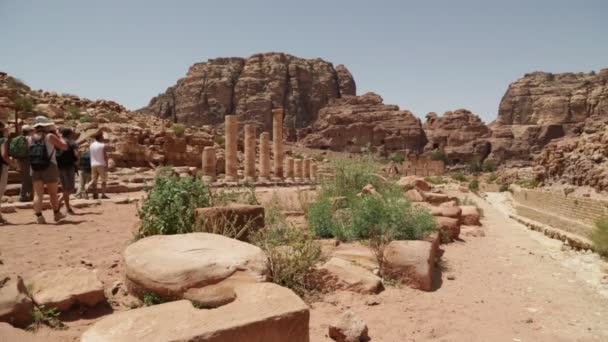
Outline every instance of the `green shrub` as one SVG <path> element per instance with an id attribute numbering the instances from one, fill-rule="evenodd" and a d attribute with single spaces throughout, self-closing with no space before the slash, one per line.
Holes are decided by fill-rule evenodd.
<path id="1" fill-rule="evenodd" d="M 475 174 L 481 172 L 483 168 L 481 163 L 478 158 L 474 158 L 473 160 L 468 163 L 467 168 L 469 172 Z"/>
<path id="2" fill-rule="evenodd" d="M 146 306 L 151 306 L 161 304 L 165 302 L 165 299 L 153 293 L 144 293 L 143 300 L 143 305 Z"/>
<path id="3" fill-rule="evenodd" d="M 181 124 L 173 124 L 172 129 L 177 137 L 182 137 L 185 133 L 186 128 L 185 125 Z"/>
<path id="4" fill-rule="evenodd" d="M 174 175 L 167 175 L 159 172 L 154 182 L 154 186 L 148 193 L 146 198 L 138 212 L 138 216 L 141 220 L 141 224 L 136 238 L 141 238 L 153 235 L 164 235 L 188 233 L 194 231 L 195 209 L 210 206 L 210 191 L 207 185 L 200 178 L 186 177 L 181 178 Z"/>
<path id="5" fill-rule="evenodd" d="M 334 171 L 334 175 L 325 179 L 321 185 L 321 193 L 330 197 L 344 196 L 348 198 L 354 196 L 361 191 L 363 187 L 370 183 L 378 191 L 383 191 L 384 185 L 382 181 L 376 174 L 377 170 L 377 166 L 369 155 L 362 157 L 354 158 L 350 159 L 346 158 L 335 160 L 332 164 Z"/>
<path id="6" fill-rule="evenodd" d="M 35 331 L 39 329 L 42 325 L 46 325 L 54 329 L 63 330 L 68 328 L 59 320 L 60 312 L 55 308 L 47 308 L 43 305 L 39 305 L 34 307 L 32 311 L 32 323 L 28 326 L 27 330 L 31 331 Z"/>
<path id="7" fill-rule="evenodd" d="M 308 207 L 307 219 L 309 226 L 317 237 L 326 238 L 334 237 L 334 233 L 336 229 L 332 216 L 333 210 L 331 201 L 329 197 L 323 196 Z"/>
<path id="8" fill-rule="evenodd" d="M 592 233 L 591 238 L 594 244 L 595 249 L 597 253 L 602 255 L 608 257 L 608 216 L 604 216 L 596 221 L 595 225 L 596 229 Z"/>
<path id="9" fill-rule="evenodd" d="M 321 249 L 319 244 L 303 230 L 287 223 L 285 216 L 280 213 L 278 201 L 267 206 L 267 212 L 271 214 L 266 216 L 266 226 L 253 236 L 252 242 L 266 252 L 269 259 L 269 268 L 271 280 L 280 285 L 291 289 L 300 296 L 304 296 L 315 288 L 311 278 L 313 267 L 321 259 Z"/>
<path id="10" fill-rule="evenodd" d="M 392 153 L 389 157 L 390 160 L 395 163 L 400 164 L 404 162 L 405 158 L 402 153 L 400 153 L 394 152 L 396 153 Z"/>
<path id="11" fill-rule="evenodd" d="M 467 180 L 466 176 L 462 173 L 461 172 L 451 175 L 452 179 L 462 182 L 466 182 Z"/>
<path id="12" fill-rule="evenodd" d="M 509 184 L 505 183 L 501 184 L 499 188 L 499 192 L 504 192 L 509 190 Z"/>
<path id="13" fill-rule="evenodd" d="M 443 149 L 437 149 L 432 152 L 431 157 L 432 160 L 443 161 L 447 166 L 448 162 L 448 158 L 447 155 Z"/>
<path id="14" fill-rule="evenodd" d="M 489 159 L 486 159 L 483 163 L 482 167 L 484 172 L 492 172 L 496 171 L 496 166 L 493 160 Z"/>
<path id="15" fill-rule="evenodd" d="M 225 139 L 223 135 L 216 135 L 215 137 L 215 141 L 219 146 L 224 147 L 225 145 Z"/>
<path id="16" fill-rule="evenodd" d="M 496 173 L 494 172 L 493 172 L 489 175 L 488 180 L 491 184 L 492 183 L 496 181 L 498 177 Z"/>
<path id="17" fill-rule="evenodd" d="M 10 76 L 9 75 L 6 79 L 7 83 L 7 87 L 10 89 L 15 89 L 28 92 L 29 90 L 30 92 L 30 87 L 26 85 L 23 81 L 17 78 Z"/>
<path id="18" fill-rule="evenodd" d="M 474 178 L 469 184 L 468 189 L 469 187 L 469 190 L 475 193 L 477 193 L 479 190 L 479 182 L 478 178 Z"/>
<path id="19" fill-rule="evenodd" d="M 68 119 L 75 120 L 79 120 L 81 117 L 81 109 L 77 106 L 72 105 L 68 105 L 67 107 L 66 105 L 66 110 Z"/>
<path id="20" fill-rule="evenodd" d="M 535 188 L 539 186 L 539 182 L 536 178 L 530 177 L 531 178 L 527 178 L 517 181 L 516 184 L 517 184 L 523 188 L 531 189 Z"/>
<path id="21" fill-rule="evenodd" d="M 429 183 L 437 185 L 438 184 L 446 184 L 447 182 L 443 177 L 439 176 L 427 176 L 429 177 L 425 177 L 425 181 L 426 181 Z"/>
<path id="22" fill-rule="evenodd" d="M 92 122 L 92 117 L 89 115 L 85 115 L 87 114 L 83 115 L 82 115 L 79 120 L 82 123 L 88 123 Z"/>

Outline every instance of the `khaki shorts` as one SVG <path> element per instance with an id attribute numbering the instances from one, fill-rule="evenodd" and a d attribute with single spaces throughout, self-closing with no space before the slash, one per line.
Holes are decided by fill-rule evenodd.
<path id="1" fill-rule="evenodd" d="M 56 164 L 52 163 L 45 169 L 43 170 L 32 170 L 31 174 L 33 182 L 41 181 L 45 184 L 56 183 L 59 181 L 59 170 Z"/>
<path id="2" fill-rule="evenodd" d="M 107 181 L 107 167 L 105 166 L 93 166 L 91 170 L 91 174 L 92 178 L 93 181 L 97 181 L 97 179 L 101 179 L 102 183 Z"/>

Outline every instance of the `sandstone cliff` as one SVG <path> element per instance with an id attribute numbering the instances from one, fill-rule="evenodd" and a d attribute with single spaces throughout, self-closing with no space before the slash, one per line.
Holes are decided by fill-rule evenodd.
<path id="1" fill-rule="evenodd" d="M 260 124 L 259 132 L 272 130 L 271 109 L 281 107 L 285 109 L 284 127 L 293 129 L 308 126 L 316 120 L 319 110 L 331 100 L 347 95 L 355 95 L 356 89 L 354 80 L 347 68 L 341 65 L 334 68 L 332 64 L 321 59 L 304 59 L 281 53 L 255 54 L 248 58 L 219 58 L 195 64 L 190 68 L 185 78 L 180 79 L 175 85 L 151 100 L 148 106 L 138 111 L 164 118 L 169 118 L 175 122 L 198 125 L 207 124 L 214 125 L 223 123 L 224 116 L 230 114 L 240 115 L 242 121 L 253 121 Z"/>
<path id="2" fill-rule="evenodd" d="M 584 122 L 591 117 L 603 117 L 608 115 L 608 69 L 603 69 L 598 73 L 572 73 L 554 74 L 542 72 L 536 72 L 528 74 L 510 85 L 500 103 L 497 121 L 498 125 L 537 125 L 560 124 L 572 124 Z"/>
<path id="3" fill-rule="evenodd" d="M 387 152 L 393 151 L 420 152 L 426 143 L 426 138 L 420 120 L 409 111 L 401 110 L 395 105 L 385 105 L 379 95 L 372 93 L 368 93 L 361 96 L 348 96 L 330 101 L 328 105 L 320 110 L 318 119 L 309 129 L 301 130 L 300 136 L 305 136 L 301 142 L 307 147 L 342 151 L 359 152 L 364 148 L 369 147 Z"/>

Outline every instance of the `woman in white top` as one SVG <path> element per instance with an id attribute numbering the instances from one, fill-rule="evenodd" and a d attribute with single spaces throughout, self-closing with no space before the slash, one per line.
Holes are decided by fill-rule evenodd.
<path id="1" fill-rule="evenodd" d="M 38 224 L 45 224 L 46 220 L 42 214 L 42 205 L 45 187 L 49 195 L 52 208 L 54 212 L 54 217 L 55 223 L 65 217 L 60 211 L 58 196 L 58 190 L 59 172 L 56 160 L 56 149 L 62 150 L 66 150 L 68 146 L 56 133 L 56 129 L 53 122 L 44 116 L 39 116 L 35 118 L 34 128 L 36 132 L 28 138 L 29 153 L 34 194 L 34 210 Z M 48 157 L 46 165 L 42 162 L 33 159 L 33 155 L 34 145 L 38 142 L 44 140 L 44 143 Z"/>

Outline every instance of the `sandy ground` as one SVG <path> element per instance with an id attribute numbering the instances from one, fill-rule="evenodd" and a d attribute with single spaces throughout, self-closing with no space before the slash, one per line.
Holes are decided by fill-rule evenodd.
<path id="1" fill-rule="evenodd" d="M 560 257 L 559 244 L 509 219 L 487 202 L 478 200 L 485 213 L 484 222 L 486 237 L 470 238 L 442 247 L 445 251 L 443 272 L 437 282 L 435 291 L 423 292 L 405 288 L 390 287 L 380 294 L 367 296 L 346 292 L 338 292 L 324 298 L 322 302 L 312 303 L 311 320 L 311 341 L 331 341 L 326 335 L 328 326 L 343 310 L 350 309 L 367 321 L 371 341 L 608 341 L 608 300 L 603 296 Z M 3 215 L 13 224 L 0 227 L 0 273 L 18 274 L 27 278 L 39 271 L 68 266 L 80 266 L 82 258 L 91 262 L 107 288 L 123 277 L 122 250 L 132 239 L 136 208 L 134 204 L 122 204 L 105 203 L 97 207 L 81 209 L 79 215 L 60 225 L 36 226 L 31 210 Z M 84 330 L 102 316 L 116 310 L 127 310 L 128 297 L 118 299 L 121 305 L 107 306 L 86 311 L 83 316 L 65 315 L 68 330 L 54 331 L 44 328 L 37 333 L 49 341 L 77 341 Z"/>

